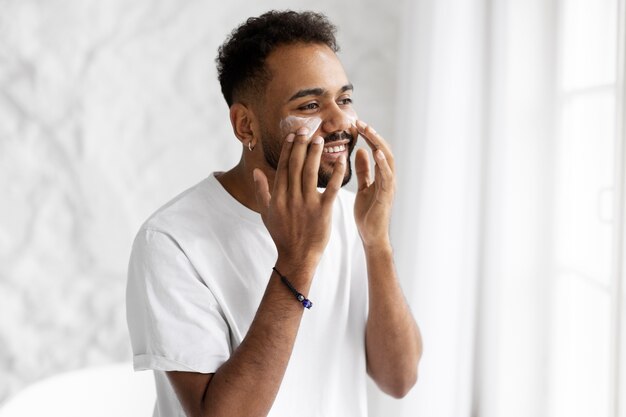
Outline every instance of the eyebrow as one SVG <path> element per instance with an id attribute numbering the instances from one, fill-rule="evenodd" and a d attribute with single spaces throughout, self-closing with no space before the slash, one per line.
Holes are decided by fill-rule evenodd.
<path id="1" fill-rule="evenodd" d="M 289 98 L 288 102 L 304 97 L 309 96 L 320 96 L 326 94 L 327 90 L 320 88 L 311 88 L 305 89 L 297 91 L 291 98 Z M 353 85 L 350 83 L 341 87 L 339 93 L 343 93 L 347 91 L 353 91 L 354 89 Z"/>

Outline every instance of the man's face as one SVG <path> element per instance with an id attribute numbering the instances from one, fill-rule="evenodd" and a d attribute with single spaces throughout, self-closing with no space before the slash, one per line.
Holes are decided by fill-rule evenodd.
<path id="1" fill-rule="evenodd" d="M 355 145 L 357 136 L 356 130 L 352 125 L 356 118 L 356 114 L 352 106 L 352 86 L 349 82 L 342 65 L 333 51 L 325 45 L 317 44 L 296 44 L 279 47 L 267 57 L 266 64 L 272 76 L 267 87 L 259 119 L 261 134 L 261 141 L 266 162 L 274 169 L 276 169 L 283 142 L 288 133 L 293 132 L 303 125 L 316 130 L 310 132 L 310 136 L 321 136 L 325 139 L 324 151 L 321 158 L 318 176 L 318 187 L 325 187 L 330 179 L 334 164 L 342 154 L 346 157 L 347 167 L 343 183 L 347 183 L 351 176 L 351 167 L 349 157 Z"/>

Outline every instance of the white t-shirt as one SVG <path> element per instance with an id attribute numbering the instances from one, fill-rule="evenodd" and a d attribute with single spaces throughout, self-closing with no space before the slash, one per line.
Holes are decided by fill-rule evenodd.
<path id="1" fill-rule="evenodd" d="M 259 215 L 242 205 L 227 192 L 214 176 L 211 176 L 179 195 L 151 216 L 140 229 L 134 242 L 129 266 L 127 292 L 127 317 L 136 370 L 154 370 L 157 392 L 154 416 L 165 417 L 186 416 L 164 371 L 189 371 L 214 374 L 245 337 L 265 290 L 277 257 L 276 248 Z M 367 311 L 367 276 L 363 250 L 353 218 L 354 194 L 341 189 L 334 206 L 332 231 L 329 242 L 316 271 L 308 297 L 314 306 L 305 311 L 285 375 L 269 416 L 328 417 L 363 417 L 367 415 L 366 386 L 365 330 Z"/>

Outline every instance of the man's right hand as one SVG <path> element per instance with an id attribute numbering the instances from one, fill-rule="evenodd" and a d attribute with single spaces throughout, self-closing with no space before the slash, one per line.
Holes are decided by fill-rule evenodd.
<path id="1" fill-rule="evenodd" d="M 278 391 L 290 358 L 304 309 L 294 298 L 280 280 L 270 279 L 256 314 L 245 337 L 229 358 L 215 373 L 205 374 L 194 372 L 167 372 L 168 377 L 188 417 L 223 416 L 266 416 L 271 408 Z M 308 140 L 306 130 L 299 130 L 294 134 L 288 135 L 283 145 L 271 194 L 266 175 L 258 168 L 254 172 L 257 201 L 261 207 L 262 218 L 278 249 L 277 269 L 289 277 L 299 291 L 308 292 L 315 270 L 330 236 L 332 204 L 340 188 L 346 167 L 345 161 L 336 164 L 329 184 L 323 193 L 317 192 L 317 179 L 324 140 L 319 137 Z"/>
<path id="2" fill-rule="evenodd" d="M 256 197 L 263 221 L 277 248 L 279 260 L 294 267 L 309 266 L 315 267 L 321 257 L 330 236 L 333 203 L 341 186 L 346 168 L 345 158 L 341 157 L 334 166 L 333 172 L 325 191 L 321 193 L 317 190 L 318 174 L 325 139 L 319 136 L 309 139 L 307 127 L 301 127 L 295 133 L 291 133 L 285 138 L 277 168 L 273 188 L 271 193 L 266 175 L 258 168 L 253 171 L 256 190 Z"/>

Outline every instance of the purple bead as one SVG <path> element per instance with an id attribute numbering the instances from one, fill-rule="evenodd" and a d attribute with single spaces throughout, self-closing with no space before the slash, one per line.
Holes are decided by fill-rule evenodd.
<path id="1" fill-rule="evenodd" d="M 309 309 L 311 308 L 313 304 L 310 300 L 306 299 L 305 298 L 302 302 L 302 304 L 305 308 Z"/>

